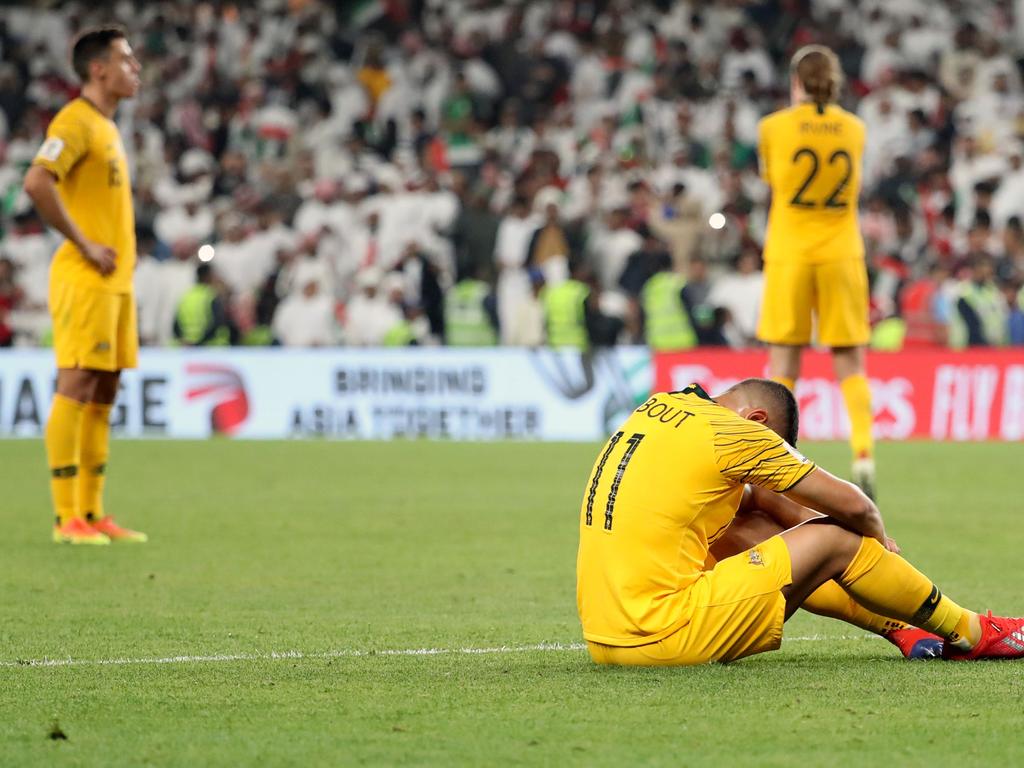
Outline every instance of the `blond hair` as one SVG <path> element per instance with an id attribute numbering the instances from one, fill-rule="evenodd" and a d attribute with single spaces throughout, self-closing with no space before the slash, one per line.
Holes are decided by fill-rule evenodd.
<path id="1" fill-rule="evenodd" d="M 837 55 L 830 48 L 820 45 L 807 45 L 798 50 L 794 55 L 791 64 L 791 73 L 800 83 L 808 98 L 820 107 L 837 100 L 844 79 Z"/>

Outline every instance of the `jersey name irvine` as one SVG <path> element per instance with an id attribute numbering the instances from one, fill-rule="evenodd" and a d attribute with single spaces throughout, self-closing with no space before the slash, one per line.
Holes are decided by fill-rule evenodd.
<path id="1" fill-rule="evenodd" d="M 834 122 L 816 123 L 807 121 L 801 123 L 799 129 L 801 133 L 840 135 L 843 133 L 843 125 L 839 122 Z"/>

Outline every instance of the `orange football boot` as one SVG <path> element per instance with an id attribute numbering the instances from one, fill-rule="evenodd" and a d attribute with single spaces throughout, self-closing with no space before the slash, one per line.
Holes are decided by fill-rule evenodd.
<path id="1" fill-rule="evenodd" d="M 82 518 L 74 518 L 61 525 L 55 525 L 53 529 L 53 540 L 57 543 L 63 543 L 97 545 L 107 545 L 111 542 L 109 536 L 97 530 Z"/>
<path id="2" fill-rule="evenodd" d="M 91 524 L 94 529 L 108 537 L 111 541 L 120 542 L 145 543 L 149 537 L 144 533 L 125 528 L 117 524 L 111 516 L 107 515 L 94 521 Z"/>

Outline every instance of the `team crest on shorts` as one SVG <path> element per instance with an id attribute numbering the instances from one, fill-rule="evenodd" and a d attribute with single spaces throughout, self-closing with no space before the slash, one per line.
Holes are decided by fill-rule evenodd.
<path id="1" fill-rule="evenodd" d="M 753 549 L 748 551 L 748 559 L 751 566 L 764 567 L 764 563 L 763 558 L 759 550 Z"/>

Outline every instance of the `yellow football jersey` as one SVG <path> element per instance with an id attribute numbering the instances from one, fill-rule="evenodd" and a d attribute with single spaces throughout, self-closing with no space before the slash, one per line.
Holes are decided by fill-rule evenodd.
<path id="1" fill-rule="evenodd" d="M 861 185 L 861 170 L 866 128 L 859 118 L 835 105 L 828 105 L 820 110 L 815 104 L 805 103 L 767 115 L 759 124 L 759 150 L 762 176 L 771 188 L 772 196 L 764 252 L 765 261 L 792 259 L 815 263 L 863 258 L 864 248 L 858 221 L 858 201 Z"/>
<path id="2" fill-rule="evenodd" d="M 132 290 L 132 279 L 136 258 L 135 225 L 128 165 L 124 148 L 116 124 L 85 99 L 77 98 L 61 109 L 48 126 L 46 139 L 32 162 L 55 174 L 59 195 L 70 217 L 89 240 L 114 248 L 117 255 L 116 270 L 105 277 L 68 241 L 64 241 L 55 253 L 51 269 L 51 281 L 77 284 L 110 292 L 126 293 Z"/>
<path id="3" fill-rule="evenodd" d="M 701 577 L 710 545 L 725 531 L 735 515 L 746 482 L 778 491 L 787 490 L 813 470 L 815 466 L 768 428 L 715 403 L 699 386 L 693 385 L 679 392 L 656 394 L 633 412 L 600 452 L 587 483 L 580 512 L 580 540 L 577 564 L 577 602 L 585 639 L 607 645 L 632 646 L 655 642 L 688 623 L 689 588 Z"/>

